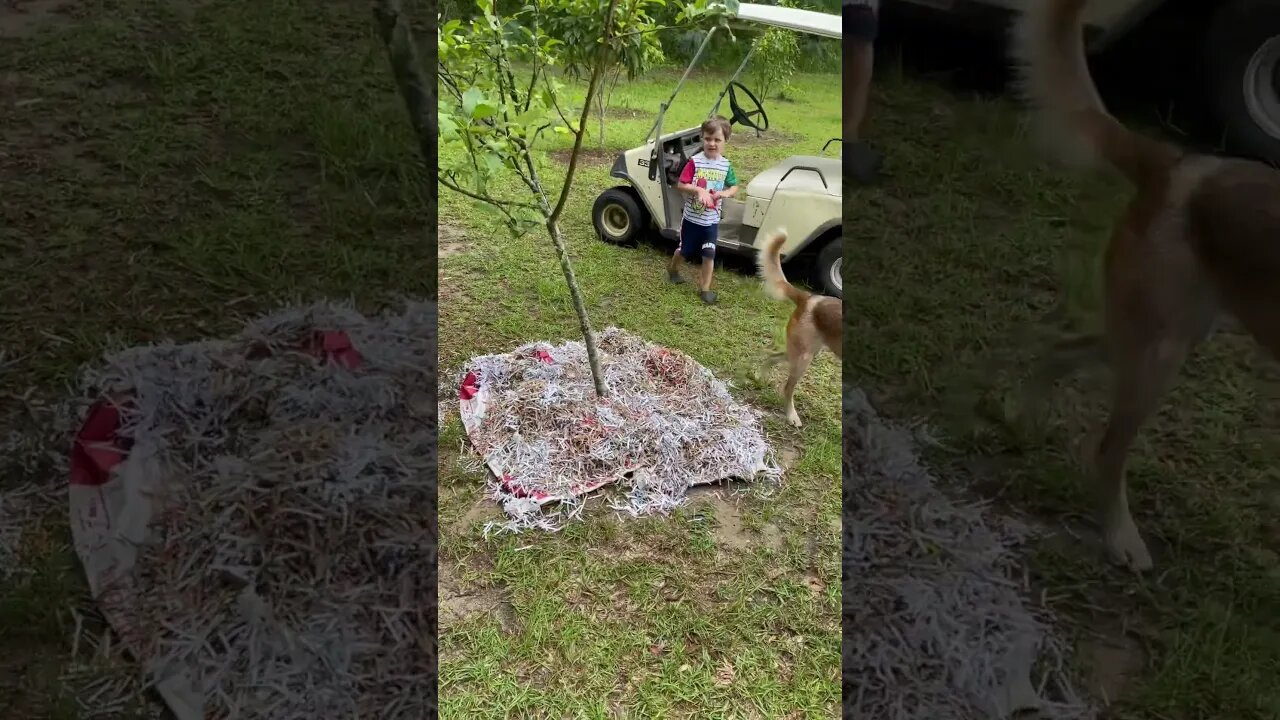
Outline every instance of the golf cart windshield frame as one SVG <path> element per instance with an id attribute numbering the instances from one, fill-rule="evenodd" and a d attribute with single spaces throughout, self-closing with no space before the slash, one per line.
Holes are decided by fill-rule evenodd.
<path id="1" fill-rule="evenodd" d="M 748 4 L 741 4 L 736 19 L 766 26 L 782 28 L 819 37 L 825 37 L 838 40 L 842 39 L 841 27 L 838 16 L 807 10 Z M 716 33 L 724 28 L 718 25 L 707 32 L 688 66 L 685 70 L 669 98 L 660 106 L 658 115 L 646 136 L 644 142 L 661 140 L 661 127 L 665 114 L 672 104 L 692 71 L 697 65 Z M 757 49 L 759 37 L 752 45 L 719 95 L 707 116 L 715 115 L 728 92 L 730 84 L 737 81 Z M 825 24 L 816 18 L 837 18 L 835 23 Z"/>
<path id="2" fill-rule="evenodd" d="M 691 73 L 696 66 L 715 35 L 722 28 L 715 26 L 704 37 L 691 61 L 680 78 L 668 99 L 661 104 L 655 122 L 646 135 L 644 142 L 660 139 L 662 122 L 668 109 L 669 109 Z M 730 82 L 736 81 L 755 49 L 755 42 L 746 57 L 736 70 Z M 727 91 L 728 83 L 716 101 L 709 116 L 715 113 Z"/>

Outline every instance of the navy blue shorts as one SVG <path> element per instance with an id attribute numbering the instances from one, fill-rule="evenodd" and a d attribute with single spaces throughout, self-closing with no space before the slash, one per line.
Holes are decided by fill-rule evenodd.
<path id="1" fill-rule="evenodd" d="M 698 257 L 713 260 L 715 255 L 718 232 L 718 225 L 703 226 L 684 219 L 681 226 L 680 237 L 680 254 L 687 260 L 691 261 Z"/>

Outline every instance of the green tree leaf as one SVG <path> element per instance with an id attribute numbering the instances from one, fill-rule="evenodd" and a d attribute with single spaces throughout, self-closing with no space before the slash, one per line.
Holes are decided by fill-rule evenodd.
<path id="1" fill-rule="evenodd" d="M 486 102 L 487 98 L 485 93 L 477 87 L 472 86 L 463 93 L 462 98 L 462 113 L 465 118 L 476 119 L 477 108 Z"/>

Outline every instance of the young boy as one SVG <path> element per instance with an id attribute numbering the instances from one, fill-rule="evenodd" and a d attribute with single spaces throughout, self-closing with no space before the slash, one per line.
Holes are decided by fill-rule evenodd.
<path id="1" fill-rule="evenodd" d="M 738 190 L 737 178 L 730 161 L 723 156 L 723 148 L 731 133 L 731 124 L 723 116 L 713 116 L 701 125 L 702 151 L 694 155 L 683 169 L 676 188 L 686 196 L 678 246 L 669 263 L 668 273 L 671 283 L 683 283 L 679 270 L 683 260 L 692 261 L 700 256 L 702 264 L 698 278 L 699 296 L 707 304 L 716 303 L 716 294 L 710 290 L 712 281 L 719 223 L 721 219 L 720 200 L 734 196 Z"/>

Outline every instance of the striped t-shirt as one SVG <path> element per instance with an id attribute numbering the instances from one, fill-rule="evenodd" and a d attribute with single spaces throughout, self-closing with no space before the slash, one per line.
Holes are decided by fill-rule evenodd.
<path id="1" fill-rule="evenodd" d="M 692 157 L 684 167 L 679 179 L 681 184 L 691 184 L 711 190 L 720 191 L 730 187 L 736 186 L 738 182 L 733 168 L 729 160 L 723 156 L 713 160 L 707 157 L 700 151 Z M 709 226 L 719 224 L 721 217 L 721 212 L 718 204 L 714 207 L 707 207 L 701 204 L 696 197 L 686 196 L 683 209 L 683 218 L 701 226 Z"/>

